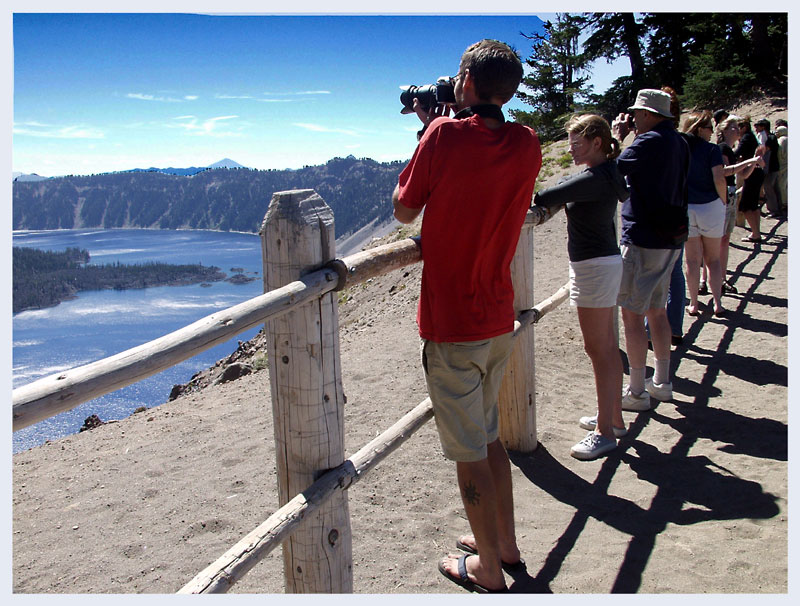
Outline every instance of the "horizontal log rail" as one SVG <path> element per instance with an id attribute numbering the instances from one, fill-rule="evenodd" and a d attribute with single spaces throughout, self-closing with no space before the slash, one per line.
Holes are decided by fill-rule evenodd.
<path id="1" fill-rule="evenodd" d="M 345 490 L 358 481 L 409 438 L 433 416 L 431 400 L 427 398 L 391 427 L 374 439 L 339 466 L 326 472 L 306 490 L 295 497 L 237 543 L 215 562 L 211 564 L 178 592 L 182 594 L 211 593 L 223 593 L 284 540 L 302 523 L 307 515 L 316 510 L 336 492 Z"/>
<path id="2" fill-rule="evenodd" d="M 518 335 L 520 332 L 532 324 L 536 323 L 547 313 L 555 308 L 566 300 L 569 296 L 569 282 L 567 282 L 552 295 L 532 308 L 523 311 L 518 314 L 514 327 L 514 336 Z"/>
<path id="3" fill-rule="evenodd" d="M 84 402 L 156 374 L 266 321 L 266 331 L 282 335 L 279 346 L 289 348 L 282 358 L 271 351 L 270 377 L 273 395 L 273 415 L 283 414 L 281 431 L 275 430 L 276 445 L 286 449 L 283 473 L 299 460 L 293 449 L 299 432 L 293 406 L 285 410 L 275 403 L 299 386 L 290 381 L 280 381 L 290 375 L 275 360 L 314 372 L 327 383 L 319 395 L 300 407 L 305 413 L 322 414 L 341 426 L 341 405 L 327 408 L 329 383 L 333 393 L 342 382 L 338 370 L 338 326 L 335 303 L 330 293 L 423 260 L 419 238 L 410 238 L 350 255 L 342 259 L 334 259 L 332 212 L 312 189 L 274 193 L 262 230 L 262 251 L 265 268 L 265 294 L 205 317 L 172 333 L 96 362 L 51 375 L 12 390 L 13 431 L 18 430 L 75 407 Z M 428 398 L 345 461 L 342 429 L 322 431 L 330 448 L 308 468 L 283 476 L 279 464 L 279 509 L 182 588 L 179 593 L 223 593 L 277 546 L 283 544 L 287 592 L 352 592 L 350 529 L 346 490 L 393 452 L 434 415 Z M 527 214 L 512 268 L 520 274 L 520 293 L 528 293 L 514 304 L 520 312 L 513 329 L 517 335 L 568 298 L 568 284 L 532 308 L 533 227 L 551 219 L 553 212 L 534 206 Z M 526 451 L 536 447 L 535 430 L 534 382 L 515 383 L 526 404 L 518 410 L 524 432 L 519 436 L 506 435 L 505 446 Z M 318 318 L 317 326 L 330 325 L 333 331 L 304 335 L 293 318 L 300 313 L 300 325 L 308 315 Z M 299 337 L 304 342 L 315 343 L 323 355 L 307 360 L 298 353 L 309 348 L 305 345 L 292 349 L 292 339 Z M 506 375 L 533 376 L 533 359 Z M 524 335 L 516 348 L 532 354 L 533 335 Z M 327 532 L 331 548 L 313 548 L 321 531 Z M 313 564 L 295 576 L 292 557 Z M 344 534 L 338 543 L 330 539 L 334 530 Z M 510 402 L 520 401 L 519 393 L 504 397 Z M 322 364 L 332 354 L 334 366 Z M 342 520 L 331 516 L 330 512 L 343 513 Z M 329 401 L 339 401 L 338 391 Z"/>
<path id="4" fill-rule="evenodd" d="M 328 292 L 356 284 L 422 260 L 417 238 L 408 238 L 403 240 L 353 254 L 331 265 L 309 273 L 297 281 L 201 319 L 192 324 L 154 340 L 92 363 L 50 375 L 14 389 L 12 393 L 13 431 L 17 431 L 60 413 L 70 410 L 85 402 L 139 381 L 173 366 L 231 338 L 257 325 L 286 313 L 298 306 Z M 552 217 L 548 211 L 535 206 L 527 214 L 526 223 L 540 224 Z"/>
<path id="5" fill-rule="evenodd" d="M 283 542 L 304 520 L 307 515 L 318 509 L 337 491 L 346 490 L 359 481 L 434 416 L 431 400 L 427 398 L 392 426 L 370 442 L 339 466 L 326 472 L 306 490 L 281 507 L 182 588 L 178 594 L 224 593 L 260 561 Z M 515 333 L 520 333 L 569 298 L 568 282 L 551 296 L 534 307 L 519 314 L 515 327 Z"/>
<path id="6" fill-rule="evenodd" d="M 171 367 L 270 319 L 275 318 L 302 304 L 345 285 L 355 284 L 421 260 L 421 254 L 415 239 L 407 239 L 351 255 L 336 264 L 306 274 L 301 279 L 222 311 L 216 312 L 178 330 L 149 342 L 95 362 L 42 378 L 13 390 L 13 431 L 18 430 L 75 407 L 84 402 L 129 385 Z"/>

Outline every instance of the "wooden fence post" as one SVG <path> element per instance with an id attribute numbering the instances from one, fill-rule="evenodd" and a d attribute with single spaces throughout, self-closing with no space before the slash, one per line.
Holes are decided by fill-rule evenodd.
<path id="1" fill-rule="evenodd" d="M 536 429 L 535 382 L 534 327 L 533 325 L 518 335 L 511 357 L 508 363 L 499 394 L 499 433 L 501 441 L 507 449 L 522 452 L 532 452 L 538 445 Z M 534 251 L 534 234 L 535 220 L 530 212 L 522 228 L 517 248 L 511 265 L 512 279 L 515 293 L 514 306 L 517 313 L 535 306 L 533 289 Z"/>
<path id="2" fill-rule="evenodd" d="M 281 506 L 308 488 L 322 473 L 344 462 L 344 399 L 340 364 L 337 292 L 332 292 L 266 324 L 275 439 L 279 497 Z M 283 286 L 335 258 L 334 214 L 314 190 L 296 190 L 274 193 L 261 230 L 265 292 Z M 286 591 L 292 593 L 352 593 L 352 544 L 347 493 L 343 491 L 304 521 L 303 525 L 283 545 Z"/>

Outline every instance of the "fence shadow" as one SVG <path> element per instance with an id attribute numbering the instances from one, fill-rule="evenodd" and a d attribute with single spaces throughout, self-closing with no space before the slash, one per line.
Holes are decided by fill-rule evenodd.
<path id="1" fill-rule="evenodd" d="M 788 246 L 788 239 L 774 234 L 774 229 L 765 241 L 773 246 L 756 246 L 732 273 L 740 278 L 759 256 L 770 255 L 762 270 L 755 275 L 749 290 L 737 297 L 738 304 L 725 319 L 712 318 L 709 314 L 694 323 L 684 336 L 684 344 L 673 351 L 671 365 L 676 398 L 673 405 L 683 418 L 675 419 L 658 413 L 658 408 L 638 415 L 617 450 L 604 460 L 594 481 L 590 483 L 567 468 L 541 444 L 532 454 L 509 452 L 510 458 L 530 482 L 560 501 L 575 508 L 575 512 L 538 572 L 527 574 L 529 580 L 512 586 L 515 591 L 547 592 L 589 520 L 593 518 L 631 537 L 611 589 L 611 593 L 634 593 L 640 589 L 644 572 L 655 545 L 656 537 L 670 524 L 687 525 L 713 520 L 766 519 L 779 515 L 778 496 L 765 491 L 760 483 L 740 477 L 707 457 L 690 455 L 691 448 L 700 438 L 726 443 L 720 451 L 780 461 L 788 460 L 788 426 L 784 423 L 766 418 L 753 418 L 709 405 L 709 400 L 723 394 L 714 382 L 721 371 L 757 386 L 767 384 L 788 385 L 788 369 L 781 364 L 728 352 L 736 330 L 760 330 L 778 336 L 786 336 L 786 326 L 753 318 L 744 312 L 750 302 L 785 307 L 789 304 L 784 298 L 760 296 L 755 290 L 770 277 L 771 269 Z M 627 499 L 606 493 L 612 479 L 620 465 L 626 465 L 640 479 L 658 488 L 647 510 Z M 667 424 L 681 435 L 669 452 L 663 452 L 637 438 L 650 423 Z M 699 333 L 706 321 L 722 322 L 727 326 L 716 350 L 708 350 L 694 344 Z M 679 378 L 677 371 L 683 357 L 706 364 L 706 371 L 699 383 Z"/>

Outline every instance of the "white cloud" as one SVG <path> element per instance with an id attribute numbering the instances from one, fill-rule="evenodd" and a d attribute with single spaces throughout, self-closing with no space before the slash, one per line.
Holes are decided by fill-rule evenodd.
<path id="1" fill-rule="evenodd" d="M 285 103 L 292 102 L 293 99 L 285 97 L 295 97 L 321 95 L 331 94 L 330 91 L 324 90 L 310 91 L 265 92 L 261 94 L 267 98 L 256 97 L 248 94 L 239 95 L 222 93 L 213 95 L 215 99 L 232 100 L 251 100 L 269 103 Z"/>
<path id="2" fill-rule="evenodd" d="M 186 95 L 182 98 L 172 97 L 158 96 L 150 94 L 140 93 L 127 93 L 126 96 L 128 98 L 148 101 L 169 102 L 179 102 L 195 100 L 199 97 L 195 95 Z"/>
<path id="3" fill-rule="evenodd" d="M 42 138 L 67 139 L 102 139 L 106 137 L 103 131 L 93 127 L 83 125 L 63 126 L 48 125 L 33 121 L 24 123 L 14 124 L 13 129 L 13 134 L 18 135 L 23 135 Z"/>
<path id="4" fill-rule="evenodd" d="M 20 123 L 17 125 L 21 126 L 34 127 L 50 127 L 54 126 L 50 124 L 41 123 L 37 121 L 30 121 L 26 122 Z"/>
<path id="5" fill-rule="evenodd" d="M 264 92 L 263 94 L 267 96 L 293 96 L 316 95 L 324 95 L 331 94 L 331 91 L 325 90 L 319 90 L 315 91 L 306 91 L 284 92 Z"/>
<path id="6" fill-rule="evenodd" d="M 215 97 L 217 99 L 253 99 L 253 97 L 249 95 L 240 95 L 220 94 L 216 94 Z"/>
<path id="7" fill-rule="evenodd" d="M 220 116 L 211 118 L 201 121 L 195 116 L 191 115 L 179 116 L 174 119 L 179 122 L 171 126 L 179 128 L 183 128 L 188 134 L 200 136 L 214 136 L 218 137 L 231 136 L 241 136 L 241 133 L 222 130 L 217 129 L 218 123 L 238 118 L 238 115 Z"/>
<path id="8" fill-rule="evenodd" d="M 333 128 L 327 127 L 320 125 L 308 123 L 293 123 L 293 126 L 316 132 L 331 133 L 344 134 L 350 136 L 358 136 L 358 133 L 352 130 Z"/>

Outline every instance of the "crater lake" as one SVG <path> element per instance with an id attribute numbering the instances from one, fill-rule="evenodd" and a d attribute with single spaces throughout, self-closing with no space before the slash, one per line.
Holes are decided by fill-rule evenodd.
<path id="1" fill-rule="evenodd" d="M 15 388 L 51 374 L 93 362 L 150 341 L 190 324 L 206 316 L 257 296 L 263 292 L 260 237 L 256 234 L 201 231 L 83 229 L 51 231 L 14 231 L 13 246 L 55 251 L 77 248 L 88 250 L 92 264 L 158 262 L 174 264 L 199 264 L 218 267 L 230 277 L 240 272 L 255 280 L 240 284 L 222 281 L 184 286 L 167 286 L 139 289 L 87 291 L 79 292 L 76 297 L 49 308 L 21 312 L 13 315 L 12 382 Z M 86 418 L 95 413 L 103 421 L 118 420 L 128 416 L 141 406 L 152 407 L 167 402 L 173 385 L 188 382 L 193 375 L 232 353 L 240 341 L 247 341 L 259 332 L 258 326 L 147 379 L 84 403 L 75 408 L 13 433 L 13 453 L 78 432 Z"/>

